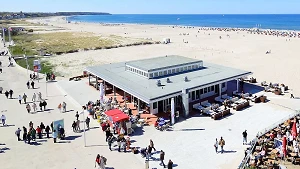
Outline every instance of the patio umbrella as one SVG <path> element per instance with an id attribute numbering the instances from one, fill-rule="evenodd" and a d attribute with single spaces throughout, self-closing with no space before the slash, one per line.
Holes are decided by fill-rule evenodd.
<path id="1" fill-rule="evenodd" d="M 287 142 L 286 136 L 284 136 L 283 139 L 282 152 L 283 150 L 284 157 L 286 157 L 287 152 L 286 148 Z"/>
<path id="2" fill-rule="evenodd" d="M 296 121 L 294 121 L 292 128 L 292 135 L 295 140 L 297 136 L 297 134 Z"/>
<path id="3" fill-rule="evenodd" d="M 171 124 L 173 125 L 175 122 L 175 111 L 174 98 L 172 98 L 171 101 Z"/>
<path id="4" fill-rule="evenodd" d="M 100 102 L 101 104 L 104 103 L 104 88 L 103 83 L 100 83 L 99 87 L 100 95 Z"/>

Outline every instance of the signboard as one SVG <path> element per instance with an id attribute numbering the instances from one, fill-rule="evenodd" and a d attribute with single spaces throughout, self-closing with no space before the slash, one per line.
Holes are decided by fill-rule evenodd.
<path id="1" fill-rule="evenodd" d="M 40 60 L 34 60 L 33 63 L 34 72 L 38 72 L 42 70 L 41 69 Z"/>

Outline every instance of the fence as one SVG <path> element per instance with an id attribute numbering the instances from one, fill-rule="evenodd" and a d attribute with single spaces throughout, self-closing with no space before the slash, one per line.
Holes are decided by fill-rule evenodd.
<path id="1" fill-rule="evenodd" d="M 251 146 L 248 152 L 248 153 L 239 166 L 238 169 L 244 169 L 248 166 L 248 162 L 253 151 L 258 140 L 258 138 L 265 134 L 269 131 L 275 128 L 282 123 L 286 122 L 285 121 L 295 117 L 295 116 L 300 115 L 300 111 L 298 110 L 297 109 L 294 113 L 289 115 L 275 123 L 274 123 L 271 125 L 265 128 L 257 133 L 257 137 L 252 140 L 251 142 Z"/>

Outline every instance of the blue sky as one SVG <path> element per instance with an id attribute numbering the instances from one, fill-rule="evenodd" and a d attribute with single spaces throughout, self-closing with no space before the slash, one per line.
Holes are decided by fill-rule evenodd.
<path id="1" fill-rule="evenodd" d="M 73 11 L 76 11 L 108 12 L 114 14 L 300 14 L 300 0 L 25 0 L 0 0 L 1 7 L 0 11 L 8 11 L 41 12 Z"/>

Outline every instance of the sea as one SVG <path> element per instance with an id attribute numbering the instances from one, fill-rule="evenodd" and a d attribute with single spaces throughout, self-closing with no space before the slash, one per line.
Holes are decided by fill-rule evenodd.
<path id="1" fill-rule="evenodd" d="M 86 15 L 72 16 L 68 17 L 68 21 L 80 22 L 103 23 L 118 23 L 141 24 L 170 25 L 187 26 L 212 27 L 244 28 L 276 29 L 277 30 L 300 30 L 300 14 L 246 14 L 229 14 L 225 15 L 219 14 L 113 14 L 111 15 Z"/>

